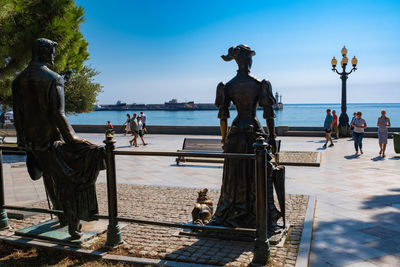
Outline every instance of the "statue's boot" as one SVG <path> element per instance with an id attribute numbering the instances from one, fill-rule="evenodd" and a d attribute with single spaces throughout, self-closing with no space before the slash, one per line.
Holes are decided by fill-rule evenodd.
<path id="1" fill-rule="evenodd" d="M 73 240 L 80 239 L 82 236 L 83 235 L 81 231 L 82 227 L 82 223 L 81 225 L 79 218 L 70 219 L 72 218 L 70 218 L 68 226 L 68 231 L 71 236 L 72 241 Z"/>
<path id="2" fill-rule="evenodd" d="M 60 226 L 61 226 L 63 227 L 68 225 L 68 223 L 67 218 L 63 215 L 59 215 L 58 218 Z"/>
<path id="3" fill-rule="evenodd" d="M 82 226 L 79 222 L 79 226 L 78 227 L 69 225 L 68 228 L 69 234 L 71 235 L 71 239 L 73 240 L 80 239 L 82 236 L 83 235 L 81 231 Z"/>

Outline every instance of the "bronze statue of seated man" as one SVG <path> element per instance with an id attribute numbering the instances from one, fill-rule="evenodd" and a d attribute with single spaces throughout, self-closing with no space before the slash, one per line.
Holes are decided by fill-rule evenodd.
<path id="1" fill-rule="evenodd" d="M 64 95 L 63 78 L 47 67 L 54 64 L 56 43 L 47 39 L 41 38 L 34 41 L 32 53 L 32 59 L 28 66 L 17 76 L 12 85 L 13 106 L 15 126 L 17 131 L 17 137 L 18 147 L 26 151 L 27 157 L 27 167 L 31 178 L 35 180 L 43 177 L 45 188 L 55 210 L 61 210 L 65 213 L 59 216 L 60 225 L 68 225 L 68 229 L 72 239 L 78 239 L 82 236 L 80 220 L 93 221 L 93 215 L 98 213 L 98 208 L 95 184 L 99 171 L 105 168 L 103 148 L 77 137 L 64 112 Z"/>

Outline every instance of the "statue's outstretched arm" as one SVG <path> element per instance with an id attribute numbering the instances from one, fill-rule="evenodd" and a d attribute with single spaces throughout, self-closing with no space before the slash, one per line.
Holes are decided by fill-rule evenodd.
<path id="1" fill-rule="evenodd" d="M 220 129 L 222 138 L 221 142 L 224 143 L 228 131 L 227 118 L 229 118 L 229 106 L 230 102 L 227 98 L 225 92 L 225 87 L 224 83 L 220 82 L 217 87 L 215 104 L 217 108 L 219 108 L 218 118 L 220 119 Z"/>

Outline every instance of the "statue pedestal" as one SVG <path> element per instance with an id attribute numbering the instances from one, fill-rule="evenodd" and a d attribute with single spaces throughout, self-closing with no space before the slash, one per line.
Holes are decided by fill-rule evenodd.
<path id="1" fill-rule="evenodd" d="M 107 229 L 108 221 L 106 220 L 93 221 L 89 222 L 82 221 L 82 238 L 75 240 L 71 240 L 68 231 L 68 226 L 60 227 L 58 220 L 49 220 L 39 224 L 27 227 L 16 231 L 15 235 L 28 237 L 38 239 L 48 240 L 58 244 L 72 246 L 77 247 L 81 247 L 83 243 L 87 241 L 100 234 L 104 233 Z"/>
<path id="2" fill-rule="evenodd" d="M 228 240 L 248 242 L 254 242 L 255 237 L 255 233 L 250 234 L 242 233 L 225 232 L 221 232 L 206 230 L 200 230 L 184 229 L 179 232 L 179 235 L 183 235 L 192 236 L 199 238 L 203 237 L 219 239 L 224 240 Z M 270 233 L 268 234 L 269 244 L 275 246 L 279 246 L 285 240 L 288 233 L 288 229 L 290 228 L 290 224 L 287 224 L 285 228 L 282 229 L 278 232 L 273 235 Z M 188 224 L 193 224 L 191 220 Z"/>

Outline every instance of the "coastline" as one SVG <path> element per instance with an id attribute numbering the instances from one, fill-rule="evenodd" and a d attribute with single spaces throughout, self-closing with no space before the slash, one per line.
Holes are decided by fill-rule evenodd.
<path id="1" fill-rule="evenodd" d="M 220 130 L 219 126 L 180 126 L 172 125 L 168 126 L 160 125 L 147 125 L 148 134 L 192 135 L 211 135 L 220 136 Z M 295 136 L 318 137 L 324 137 L 325 135 L 323 127 L 311 126 L 275 126 L 277 136 Z M 77 133 L 105 133 L 105 125 L 92 125 L 74 124 L 73 127 Z M 365 130 L 365 137 L 377 138 L 377 127 L 367 127 Z M 123 134 L 125 131 L 125 125 L 114 125 L 114 127 L 116 134 Z M 400 132 L 400 127 L 389 127 L 389 138 L 392 138 L 392 134 L 395 132 Z"/>
<path id="2" fill-rule="evenodd" d="M 167 126 L 171 125 L 186 126 L 219 126 L 218 109 L 213 110 L 143 110 L 147 117 L 147 125 L 162 125 Z M 341 113 L 340 104 L 286 104 L 283 110 L 276 111 L 275 125 L 302 126 L 322 126 L 326 113 L 326 109 L 336 110 L 338 115 Z M 366 121 L 368 126 L 376 126 L 377 119 L 382 109 L 385 109 L 388 115 L 391 120 L 392 126 L 400 127 L 400 102 L 393 104 L 347 104 L 347 113 L 350 119 L 354 111 L 362 111 L 363 117 Z M 140 113 L 137 111 L 127 111 L 99 111 L 87 113 L 75 114 L 66 115 L 72 124 L 90 124 L 105 125 L 108 120 L 114 125 L 123 124 L 126 120 L 126 114 Z M 237 114 L 236 110 L 230 110 L 230 117 L 227 121 L 230 125 Z M 263 123 L 263 110 L 257 110 L 256 115 L 260 122 Z"/>

